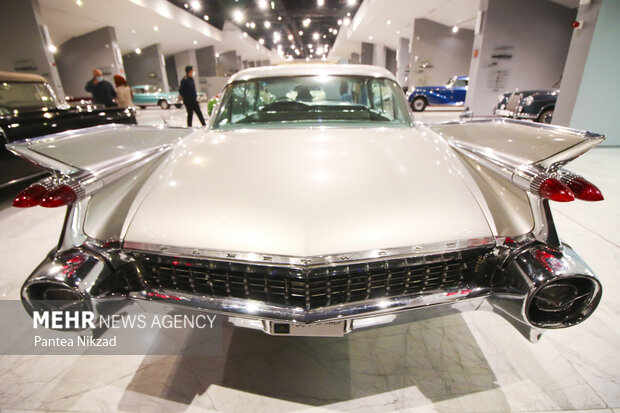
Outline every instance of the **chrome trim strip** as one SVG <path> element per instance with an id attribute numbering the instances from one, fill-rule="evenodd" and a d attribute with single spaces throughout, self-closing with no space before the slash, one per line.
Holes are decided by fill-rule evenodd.
<path id="1" fill-rule="evenodd" d="M 328 265 L 336 265 L 399 258 L 413 257 L 417 256 L 459 251 L 481 247 L 495 247 L 495 237 L 483 238 L 434 243 L 413 246 L 370 250 L 326 255 L 301 256 L 278 255 L 267 253 L 261 253 L 238 251 L 231 251 L 212 249 L 202 249 L 141 243 L 128 241 L 124 241 L 122 250 L 129 251 L 155 253 L 168 256 L 199 258 L 231 262 L 247 262 L 259 265 L 276 265 L 295 268 L 311 268 Z"/>
<path id="2" fill-rule="evenodd" d="M 392 313 L 435 305 L 449 304 L 468 299 L 478 299 L 490 296 L 491 292 L 490 288 L 484 287 L 472 287 L 452 293 L 444 291 L 420 295 L 389 297 L 308 310 L 298 307 L 270 304 L 252 300 L 232 298 L 213 298 L 178 292 L 173 290 L 157 290 L 133 292 L 129 293 L 129 299 L 153 301 L 190 307 L 205 310 L 224 315 L 263 320 L 282 320 L 292 324 L 304 324 L 367 317 Z"/>

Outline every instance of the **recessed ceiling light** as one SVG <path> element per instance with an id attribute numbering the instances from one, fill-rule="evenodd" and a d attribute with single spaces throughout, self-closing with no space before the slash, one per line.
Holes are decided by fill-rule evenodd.
<path id="1" fill-rule="evenodd" d="M 189 4 L 187 3 L 185 3 L 184 6 L 185 9 L 189 9 Z"/>
<path id="2" fill-rule="evenodd" d="M 317 0 L 317 6 L 322 7 L 324 5 L 325 1 L 323 0 Z"/>
<path id="3" fill-rule="evenodd" d="M 197 45 L 198 43 L 195 39 L 193 42 L 194 45 Z"/>
<path id="4" fill-rule="evenodd" d="M 263 45 L 265 41 L 263 40 L 265 39 L 261 38 L 257 41 L 262 45 Z"/>
<path id="5" fill-rule="evenodd" d="M 316 40 L 320 39 L 319 38 L 319 33 L 316 33 L 316 31 L 313 35 L 313 39 Z"/>
<path id="6" fill-rule="evenodd" d="M 48 50 L 52 53 L 56 53 L 57 51 L 57 47 L 51 44 L 48 46 Z"/>
<path id="7" fill-rule="evenodd" d="M 245 25 L 248 29 L 250 27 L 250 23 L 248 22 L 246 22 Z"/>
<path id="8" fill-rule="evenodd" d="M 267 29 L 271 28 L 271 24 L 270 21 L 265 21 L 264 23 L 264 27 Z"/>
<path id="9" fill-rule="evenodd" d="M 198 1 L 192 1 L 191 3 L 191 7 L 196 10 L 198 11 L 202 9 L 202 4 Z"/>
<path id="10" fill-rule="evenodd" d="M 248 36 L 249 35 L 245 32 L 243 32 L 242 35 L 243 38 L 247 38 Z"/>
<path id="11" fill-rule="evenodd" d="M 309 18 L 305 18 L 307 19 L 304 19 L 302 23 L 304 27 L 308 27 L 311 23 L 311 19 Z"/>
<path id="12" fill-rule="evenodd" d="M 295 50 L 295 48 L 296 48 L 294 44 L 293 44 L 289 47 L 291 47 L 291 49 Z"/>
<path id="13" fill-rule="evenodd" d="M 399 34 L 401 33 L 399 29 L 396 33 Z"/>
<path id="14" fill-rule="evenodd" d="M 243 22 L 244 18 L 244 15 L 242 11 L 238 9 L 234 9 L 232 13 L 233 19 L 235 21 L 238 23 L 239 23 Z"/>
<path id="15" fill-rule="evenodd" d="M 216 53 L 216 58 L 219 58 L 220 56 L 220 54 L 218 53 Z"/>
<path id="16" fill-rule="evenodd" d="M 350 18 L 346 17 L 345 19 L 344 17 L 343 23 L 345 26 L 349 26 L 351 22 Z"/>
<path id="17" fill-rule="evenodd" d="M 209 21 L 209 16 L 208 15 L 204 15 L 203 17 L 205 21 Z"/>
<path id="18" fill-rule="evenodd" d="M 303 36 L 304 32 L 300 30 L 298 33 L 300 36 Z"/>
<path id="19" fill-rule="evenodd" d="M 343 22 L 342 19 L 339 19 L 337 22 L 338 25 L 342 25 Z"/>
<path id="20" fill-rule="evenodd" d="M 133 51 L 137 54 L 140 55 L 142 52 L 140 48 L 137 48 Z"/>
<path id="21" fill-rule="evenodd" d="M 267 0 L 259 0 L 258 3 L 259 8 L 263 9 L 267 9 L 268 8 L 268 4 Z"/>
<path id="22" fill-rule="evenodd" d="M 76 4 L 79 6 L 82 6 L 83 5 L 83 1 L 81 0 L 76 0 Z"/>
<path id="23" fill-rule="evenodd" d="M 452 29 L 452 33 L 457 33 L 459 30 L 458 26 L 453 26 Z"/>
<path id="24" fill-rule="evenodd" d="M 281 36 L 279 32 L 274 32 L 273 35 L 273 39 L 275 43 L 277 43 L 281 40 Z"/>
<path id="25" fill-rule="evenodd" d="M 131 34 L 133 34 L 137 33 L 136 32 L 135 28 L 134 30 L 133 28 L 131 32 L 133 33 Z"/>
<path id="26" fill-rule="evenodd" d="M 386 24 L 387 22 L 387 25 L 391 25 L 391 20 L 387 20 Z"/>
<path id="27" fill-rule="evenodd" d="M 373 40 L 373 36 L 369 36 L 369 40 Z"/>
<path id="28" fill-rule="evenodd" d="M 288 40 L 291 41 L 293 41 L 294 37 L 292 34 L 289 34 L 288 36 Z"/>
<path id="29" fill-rule="evenodd" d="M 255 29 L 256 25 L 253 21 L 252 23 L 251 21 L 250 26 L 252 29 Z"/>
<path id="30" fill-rule="evenodd" d="M 310 60 L 309 56 L 308 58 L 307 56 L 305 60 L 307 61 L 305 62 L 307 62 L 311 61 Z"/>
<path id="31" fill-rule="evenodd" d="M 153 30 L 157 32 L 159 30 L 158 26 L 155 26 L 154 25 Z"/>
<path id="32" fill-rule="evenodd" d="M 333 33 L 335 36 L 338 32 L 338 30 L 336 29 L 335 30 L 334 28 Z"/>
<path id="33" fill-rule="evenodd" d="M 328 35 L 323 35 L 324 40 L 327 36 Z"/>
<path id="34" fill-rule="evenodd" d="M 282 19 L 282 17 L 280 16 L 278 16 L 278 21 L 281 21 Z"/>
<path id="35" fill-rule="evenodd" d="M 352 6 L 356 5 L 357 1 L 358 0 L 347 0 L 347 4 L 350 6 Z"/>

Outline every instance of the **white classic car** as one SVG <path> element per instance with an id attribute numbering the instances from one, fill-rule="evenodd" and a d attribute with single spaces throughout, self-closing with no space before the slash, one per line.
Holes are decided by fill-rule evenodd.
<path id="1" fill-rule="evenodd" d="M 426 126 L 415 122 L 402 90 L 388 71 L 378 67 L 355 65 L 304 65 L 247 69 L 231 77 L 206 130 L 113 125 L 63 133 L 7 145 L 11 151 L 51 171 L 54 175 L 27 188 L 14 200 L 15 207 L 68 207 L 60 243 L 26 281 L 22 290 L 23 305 L 31 312 L 45 300 L 71 300 L 75 308 L 96 311 L 109 300 L 145 300 L 221 314 L 235 326 L 258 329 L 273 335 L 309 335 L 340 336 L 354 330 L 477 309 L 494 311 L 513 324 L 528 340 L 538 341 L 543 330 L 577 325 L 593 313 L 601 297 L 601 285 L 596 276 L 571 248 L 559 242 L 548 201 L 603 200 L 601 193 L 591 182 L 564 169 L 564 165 L 601 142 L 604 137 L 587 132 L 510 120 L 455 122 Z"/>

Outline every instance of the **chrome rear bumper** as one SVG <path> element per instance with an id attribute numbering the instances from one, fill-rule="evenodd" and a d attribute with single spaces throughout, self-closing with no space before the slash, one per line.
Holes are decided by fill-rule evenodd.
<path id="1" fill-rule="evenodd" d="M 512 324 L 529 340 L 535 342 L 541 337 L 542 329 L 567 327 L 583 321 L 594 311 L 601 297 L 601 287 L 595 275 L 569 246 L 552 249 L 539 243 L 531 243 L 519 246 L 499 246 L 488 256 L 495 266 L 487 285 L 471 285 L 457 291 L 435 291 L 395 297 L 384 297 L 311 309 L 229 297 L 213 297 L 185 293 L 168 289 L 145 288 L 132 272 L 132 264 L 121 259 L 111 260 L 90 249 L 78 248 L 57 254 L 51 253 L 26 281 L 22 289 L 22 300 L 26 309 L 31 313 L 36 308 L 38 300 L 73 299 L 80 304 L 79 308 L 98 312 L 109 311 L 111 301 L 158 302 L 165 313 L 177 306 L 223 315 L 235 326 L 256 329 L 275 335 L 319 335 L 336 336 L 375 326 L 407 322 L 480 309 L 496 312 Z"/>

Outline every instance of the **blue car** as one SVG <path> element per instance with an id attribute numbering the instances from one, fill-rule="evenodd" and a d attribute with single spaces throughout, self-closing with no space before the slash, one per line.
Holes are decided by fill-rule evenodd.
<path id="1" fill-rule="evenodd" d="M 429 105 L 463 105 L 465 100 L 469 78 L 468 76 L 452 76 L 444 86 L 430 86 L 416 87 L 410 94 L 408 99 L 412 110 L 417 112 L 422 111 Z"/>

